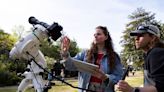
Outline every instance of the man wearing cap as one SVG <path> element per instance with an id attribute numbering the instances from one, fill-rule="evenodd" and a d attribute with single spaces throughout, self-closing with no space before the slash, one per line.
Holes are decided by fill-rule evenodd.
<path id="1" fill-rule="evenodd" d="M 116 86 L 116 89 L 122 92 L 164 92 L 164 45 L 162 41 L 160 39 L 160 31 L 157 26 L 151 25 L 142 25 L 137 28 L 137 30 L 131 32 L 130 35 L 131 36 L 135 36 L 135 43 L 136 49 L 140 49 L 143 50 L 144 54 L 144 87 L 133 87 L 131 86 L 126 82 L 122 80 L 120 80 Z"/>

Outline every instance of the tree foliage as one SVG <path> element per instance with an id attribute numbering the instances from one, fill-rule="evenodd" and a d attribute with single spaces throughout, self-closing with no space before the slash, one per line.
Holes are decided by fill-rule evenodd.
<path id="1" fill-rule="evenodd" d="M 60 41 L 53 42 L 52 44 L 50 43 L 46 40 L 44 41 L 43 41 L 41 46 L 41 50 L 45 56 L 47 56 L 51 58 L 54 58 L 56 60 L 60 60 L 61 59 L 60 52 Z M 79 49 L 77 45 L 77 42 L 75 40 L 71 40 L 70 47 L 69 51 L 71 56 L 75 56 L 79 51 Z"/>
<path id="2" fill-rule="evenodd" d="M 13 63 L 9 58 L 9 52 L 11 49 L 13 45 L 16 41 L 15 37 L 11 36 L 10 34 L 6 33 L 1 29 L 0 32 L 0 76 L 1 74 L 0 78 L 1 82 L 0 80 L 0 86 L 8 85 L 12 85 L 17 83 L 20 79 L 17 77 L 15 72 L 12 71 L 16 69 L 14 68 L 15 69 L 11 68 L 15 65 Z"/>
<path id="3" fill-rule="evenodd" d="M 17 39 L 18 39 L 22 38 L 25 33 L 25 29 L 23 25 L 17 25 L 19 26 L 14 26 L 12 30 L 12 35 Z"/>

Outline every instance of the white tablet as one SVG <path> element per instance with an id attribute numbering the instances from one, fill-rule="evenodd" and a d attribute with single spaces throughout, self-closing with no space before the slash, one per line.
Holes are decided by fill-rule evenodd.
<path id="1" fill-rule="evenodd" d="M 86 72 L 91 74 L 97 70 L 98 69 L 99 69 L 98 65 L 96 65 L 82 61 L 78 60 L 72 58 L 72 61 L 76 67 L 78 71 L 82 72 Z"/>

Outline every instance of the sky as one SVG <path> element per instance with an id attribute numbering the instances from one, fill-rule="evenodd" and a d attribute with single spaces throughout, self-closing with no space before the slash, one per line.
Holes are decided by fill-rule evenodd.
<path id="1" fill-rule="evenodd" d="M 56 22 L 63 26 L 63 30 L 70 39 L 75 39 L 77 43 L 80 48 L 90 48 L 91 43 L 93 40 L 93 35 L 95 31 L 95 27 L 100 26 L 98 25 L 106 26 L 108 29 L 110 33 L 113 40 L 115 50 L 119 53 L 121 50 L 121 44 L 119 43 L 121 39 L 122 33 L 125 29 L 125 25 L 129 22 L 128 15 L 129 15 L 137 9 L 137 8 L 142 7 L 147 11 L 151 11 L 152 13 L 156 13 L 155 17 L 157 18 L 155 19 L 164 23 L 164 1 L 160 0 L 1 0 L 0 5 L 0 28 L 4 30 L 4 31 L 8 33 L 12 33 L 12 29 L 16 26 L 17 26 L 21 25 L 25 27 L 25 31 L 26 30 L 33 26 L 28 23 L 28 17 L 33 16 L 40 20 L 45 22 L 49 24 Z"/>

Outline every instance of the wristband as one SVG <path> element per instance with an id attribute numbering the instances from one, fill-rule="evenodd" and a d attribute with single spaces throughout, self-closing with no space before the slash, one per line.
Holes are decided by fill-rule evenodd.
<path id="1" fill-rule="evenodd" d="M 134 92 L 140 92 L 140 89 L 137 87 L 135 87 L 133 91 Z"/>
<path id="2" fill-rule="evenodd" d="M 64 52 L 66 53 L 61 52 L 61 56 L 65 58 L 68 58 L 69 56 L 69 52 Z"/>

